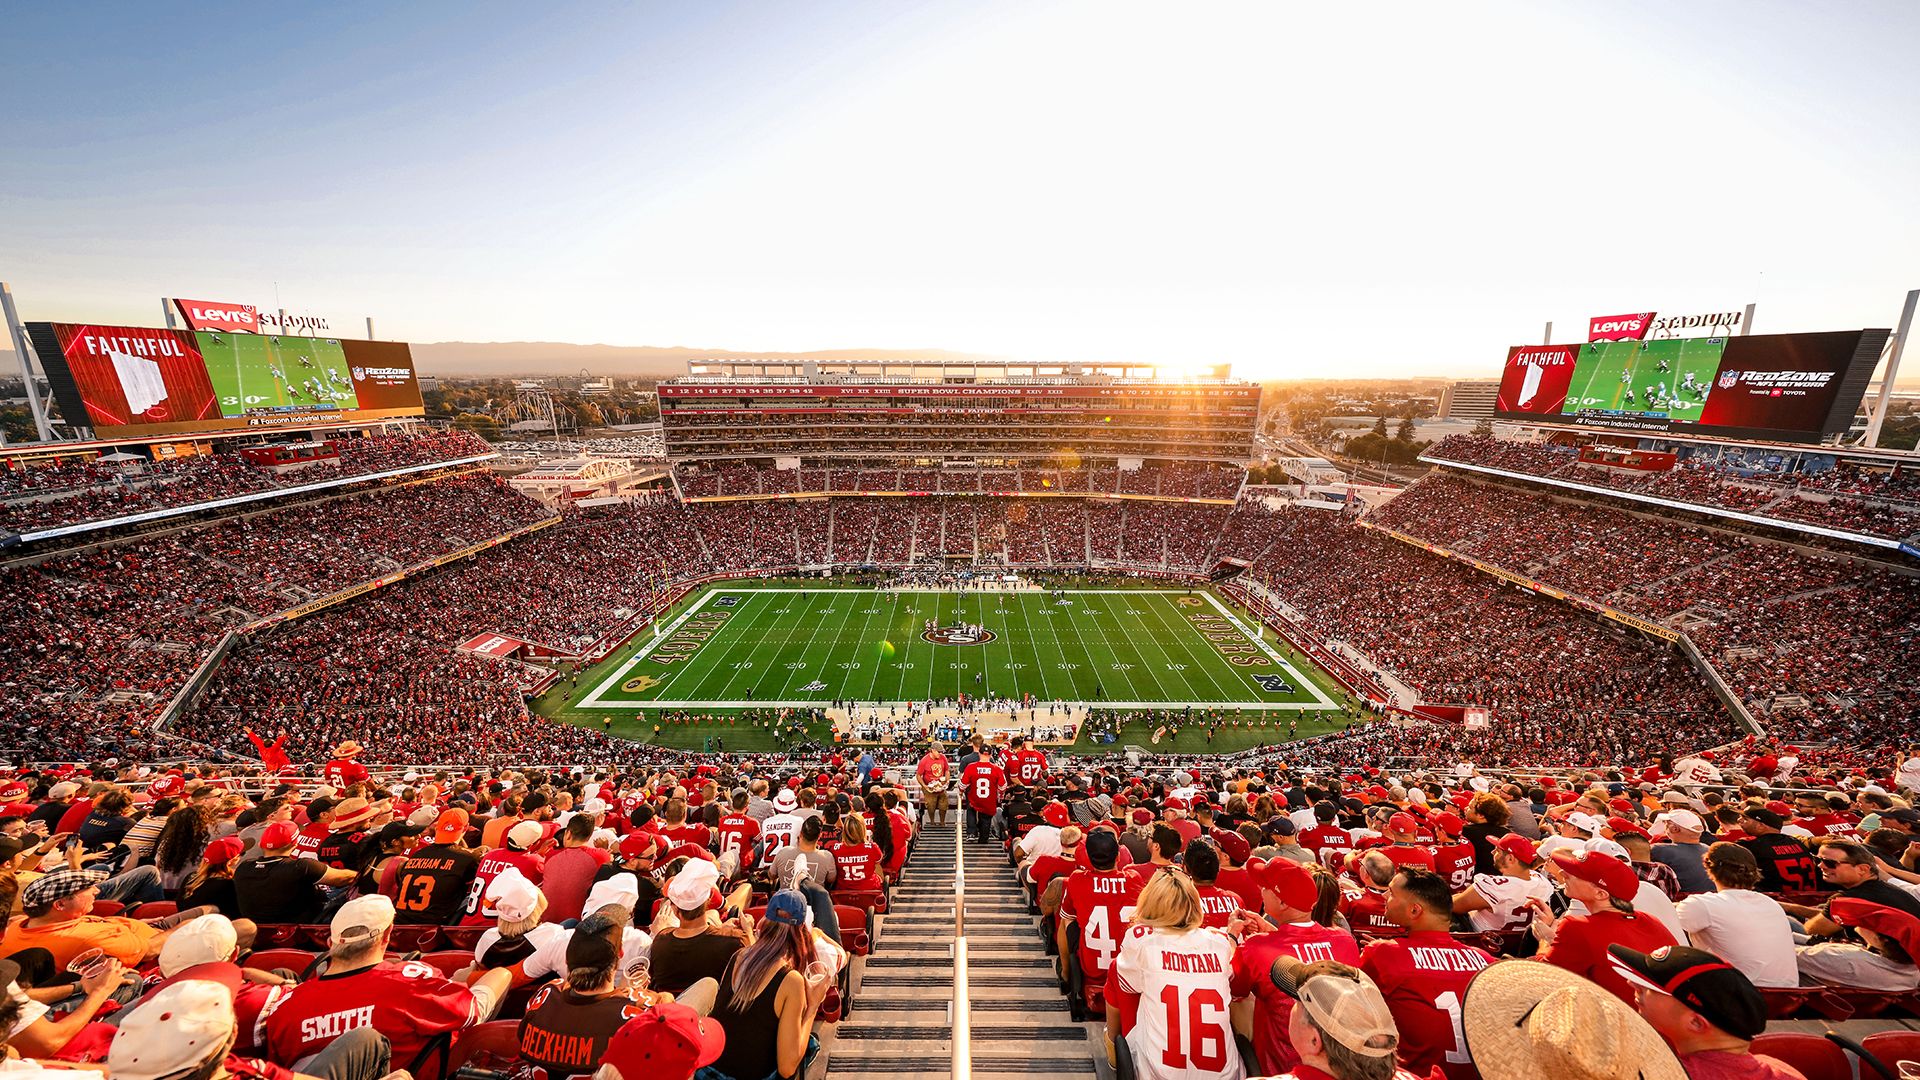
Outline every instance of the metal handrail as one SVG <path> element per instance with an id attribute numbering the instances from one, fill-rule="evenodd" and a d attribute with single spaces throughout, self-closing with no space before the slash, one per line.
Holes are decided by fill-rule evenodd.
<path id="1" fill-rule="evenodd" d="M 956 833 L 954 892 L 955 939 L 953 945 L 954 982 L 951 1009 L 951 1080 L 971 1080 L 970 1040 L 970 993 L 968 979 L 968 954 L 965 933 L 965 883 L 964 862 L 967 812 L 956 815 Z"/>

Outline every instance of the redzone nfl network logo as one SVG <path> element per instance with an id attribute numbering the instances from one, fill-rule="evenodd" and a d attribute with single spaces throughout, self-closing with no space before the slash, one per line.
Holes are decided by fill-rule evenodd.
<path id="1" fill-rule="evenodd" d="M 1643 340 L 1655 317 L 1654 311 L 1635 314 L 1597 317 L 1590 318 L 1590 332 L 1589 341 Z"/>

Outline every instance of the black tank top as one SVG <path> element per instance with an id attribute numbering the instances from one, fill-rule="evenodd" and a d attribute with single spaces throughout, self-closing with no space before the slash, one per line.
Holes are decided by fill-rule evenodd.
<path id="1" fill-rule="evenodd" d="M 775 1005 L 780 987 L 789 968 L 784 966 L 771 977 L 762 992 L 742 1009 L 734 1010 L 732 983 L 737 954 L 729 960 L 719 981 L 720 991 L 711 1015 L 720 1022 L 727 1037 L 723 1054 L 712 1064 L 715 1069 L 737 1080 L 762 1080 L 776 1073 L 779 1023 Z"/>

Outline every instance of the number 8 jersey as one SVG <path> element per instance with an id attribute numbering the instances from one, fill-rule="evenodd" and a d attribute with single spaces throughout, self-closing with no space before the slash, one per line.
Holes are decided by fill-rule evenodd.
<path id="1" fill-rule="evenodd" d="M 1181 932 L 1135 925 L 1125 932 L 1109 983 L 1127 995 L 1139 995 L 1135 1023 L 1127 1035 L 1137 1075 L 1144 1080 L 1242 1080 L 1245 1074 L 1229 1018 L 1230 984 L 1236 945 L 1226 934 L 1207 927 Z"/>

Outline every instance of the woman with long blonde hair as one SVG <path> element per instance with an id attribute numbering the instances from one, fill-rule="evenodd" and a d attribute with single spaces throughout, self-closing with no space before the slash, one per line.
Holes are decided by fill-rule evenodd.
<path id="1" fill-rule="evenodd" d="M 1182 869 L 1167 866 L 1156 873 L 1142 891 L 1116 957 L 1109 985 L 1108 1032 L 1119 1050 L 1119 1011 L 1112 999 L 1116 992 L 1137 1001 L 1136 1020 L 1124 1039 L 1136 1075 L 1144 1080 L 1242 1080 L 1244 1072 L 1228 1013 L 1231 996 L 1230 982 L 1236 945 L 1232 935 L 1202 926 L 1206 914 L 1196 885 Z"/>

